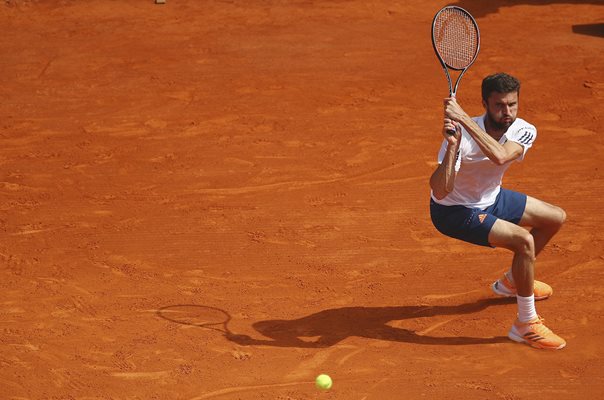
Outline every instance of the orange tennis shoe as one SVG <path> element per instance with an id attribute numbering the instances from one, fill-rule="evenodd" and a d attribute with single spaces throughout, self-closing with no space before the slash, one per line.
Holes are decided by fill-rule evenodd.
<path id="1" fill-rule="evenodd" d="M 498 295 L 506 297 L 514 297 L 518 294 L 515 286 L 508 278 L 506 274 L 504 274 L 503 277 L 496 281 L 491 285 L 492 290 Z M 553 294 L 553 290 L 551 286 L 543 282 L 534 279 L 534 296 L 535 300 L 543 300 L 548 298 Z"/>
<path id="2" fill-rule="evenodd" d="M 566 341 L 554 333 L 544 325 L 544 320 L 540 317 L 536 317 L 536 318 L 526 323 L 522 323 L 517 318 L 507 336 L 512 340 L 521 343 L 525 343 L 535 348 L 543 349 L 556 350 L 564 348 L 566 345 Z"/>

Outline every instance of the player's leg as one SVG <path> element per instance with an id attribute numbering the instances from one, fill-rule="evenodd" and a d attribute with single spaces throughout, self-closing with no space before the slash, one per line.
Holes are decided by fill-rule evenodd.
<path id="1" fill-rule="evenodd" d="M 521 218 L 524 208 L 524 195 L 513 193 L 503 193 L 508 200 L 507 205 L 505 200 L 500 203 L 501 215 L 505 214 L 514 222 L 509 222 L 483 210 L 441 206 L 431 202 L 431 215 L 434 225 L 440 232 L 452 237 L 472 243 L 485 246 L 503 247 L 510 250 L 514 253 L 512 270 L 515 277 L 520 283 L 518 292 L 529 296 L 516 295 L 518 306 L 518 317 L 514 323 L 508 335 L 512 340 L 525 343 L 537 348 L 554 349 L 561 349 L 567 344 L 564 340 L 549 330 L 537 314 L 535 308 L 535 296 L 533 295 L 535 250 L 534 238 L 527 230 L 517 225 Z"/>
<path id="2" fill-rule="evenodd" d="M 533 235 L 525 229 L 513 223 L 497 219 L 492 227 L 488 237 L 491 245 L 497 247 L 501 247 L 511 250 L 514 254 L 512 266 L 512 271 L 517 290 L 518 316 L 507 336 L 514 341 L 525 343 L 537 348 L 550 349 L 562 349 L 567 343 L 545 326 L 542 320 L 537 314 L 535 307 L 535 298 L 533 293 L 534 279 L 535 244 Z"/>
<path id="3" fill-rule="evenodd" d="M 497 219 L 493 225 L 489 234 L 488 239 L 490 244 L 495 247 L 502 247 L 512 251 L 514 254 L 512 265 L 512 273 L 518 294 L 525 297 L 533 295 L 534 270 L 535 252 L 535 245 L 533 236 L 525 229 L 512 223 L 499 219 Z"/>
<path id="4" fill-rule="evenodd" d="M 538 255 L 545 246 L 555 234 L 559 231 L 566 219 L 566 212 L 561 208 L 532 197 L 527 196 L 526 206 L 522 217 L 520 221 L 520 225 L 527 226 L 532 228 L 530 232 L 534 239 L 535 249 L 535 255 Z"/>
<path id="5" fill-rule="evenodd" d="M 503 188 L 495 204 L 487 210 L 499 218 L 517 225 L 530 226 L 532 229 L 530 233 L 533 237 L 535 258 L 551 238 L 559 229 L 565 218 L 564 210 L 521 193 L 508 190 Z M 502 277 L 492 284 L 492 289 L 498 295 L 511 297 L 516 295 L 516 289 L 513 268 L 511 267 Z M 553 289 L 546 283 L 534 280 L 534 292 L 536 301 L 546 299 L 553 294 Z"/>
<path id="6" fill-rule="evenodd" d="M 523 226 L 530 227 L 530 232 L 533 237 L 536 257 L 550 240 L 560 229 L 566 218 L 566 214 L 563 209 L 532 197 L 526 195 L 526 204 L 522 217 L 518 223 Z M 513 266 L 509 271 L 505 273 L 503 277 L 494 283 L 492 287 L 495 292 L 500 295 L 510 295 L 514 292 L 515 282 L 513 275 Z M 549 298 L 553 293 L 551 286 L 543 282 L 535 280 L 534 286 L 535 300 L 541 300 Z"/>

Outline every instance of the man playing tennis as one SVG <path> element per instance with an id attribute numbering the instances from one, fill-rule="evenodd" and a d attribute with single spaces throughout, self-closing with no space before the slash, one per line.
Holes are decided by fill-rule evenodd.
<path id="1" fill-rule="evenodd" d="M 535 301 L 548 298 L 553 292 L 550 286 L 534 279 L 534 265 L 536 257 L 564 223 L 566 215 L 563 209 L 524 194 L 501 188 L 502 177 L 513 161 L 521 161 L 535 140 L 537 132 L 534 126 L 517 117 L 520 82 L 515 78 L 503 72 L 485 77 L 482 83 L 482 101 L 486 112 L 482 116 L 470 118 L 452 96 L 444 100 L 445 114 L 443 132 L 444 139 L 438 157 L 439 164 L 430 179 L 431 193 L 430 211 L 433 224 L 441 233 L 454 238 L 482 246 L 501 247 L 511 250 L 514 254 L 511 268 L 497 281 L 492 284 L 493 291 L 498 295 L 517 298 L 518 315 L 508 335 L 510 339 L 544 349 L 562 349 L 566 344 L 565 340 L 555 334 L 543 324 L 543 319 L 536 314 Z M 522 227 L 530 227 L 530 231 Z"/>

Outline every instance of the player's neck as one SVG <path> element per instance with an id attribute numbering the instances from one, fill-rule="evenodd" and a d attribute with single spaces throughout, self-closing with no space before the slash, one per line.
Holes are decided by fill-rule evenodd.
<path id="1" fill-rule="evenodd" d="M 507 130 L 508 129 L 503 129 L 496 126 L 492 122 L 488 116 L 488 114 L 485 114 L 484 119 L 484 124 L 486 133 L 496 140 L 498 140 L 504 135 Z"/>

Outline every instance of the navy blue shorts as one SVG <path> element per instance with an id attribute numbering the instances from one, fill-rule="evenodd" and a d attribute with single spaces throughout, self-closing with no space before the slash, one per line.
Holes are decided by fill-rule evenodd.
<path id="1" fill-rule="evenodd" d="M 430 210 L 432 222 L 438 231 L 445 235 L 468 242 L 479 245 L 492 247 L 488 241 L 488 237 L 493 225 L 498 218 L 515 224 L 519 223 L 526 207 L 527 196 L 522 193 L 516 192 L 502 188 L 496 199 L 495 203 L 483 210 L 478 208 L 469 208 L 462 206 L 443 206 L 430 199 Z"/>

